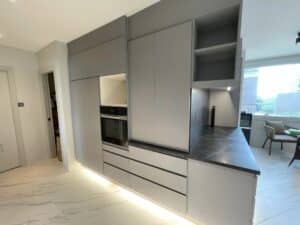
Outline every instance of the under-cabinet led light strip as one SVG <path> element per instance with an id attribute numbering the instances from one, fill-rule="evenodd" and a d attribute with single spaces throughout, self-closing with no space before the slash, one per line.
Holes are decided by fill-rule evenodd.
<path id="1" fill-rule="evenodd" d="M 81 168 L 85 176 L 94 181 L 98 184 L 106 188 L 117 190 L 122 197 L 136 205 L 141 208 L 148 211 L 149 212 L 163 220 L 166 220 L 167 223 L 172 221 L 172 225 L 195 225 L 195 224 L 180 216 L 162 207 L 155 204 L 148 200 L 143 198 L 136 194 L 128 190 L 113 183 L 104 177 L 87 168 L 80 165 Z"/>

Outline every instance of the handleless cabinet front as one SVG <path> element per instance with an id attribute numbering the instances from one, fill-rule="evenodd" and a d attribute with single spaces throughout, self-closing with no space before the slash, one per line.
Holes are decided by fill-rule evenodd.
<path id="1" fill-rule="evenodd" d="M 129 87 L 130 109 L 129 111 L 131 120 L 130 128 L 130 133 L 131 137 L 138 140 L 142 140 L 148 142 L 156 142 L 155 130 L 156 130 L 155 122 L 156 118 L 155 95 L 155 84 L 154 67 L 155 63 L 154 58 L 154 35 L 149 35 L 129 42 Z"/>
<path id="2" fill-rule="evenodd" d="M 81 52 L 74 55 L 70 55 L 69 58 L 70 74 L 71 80 L 83 79 L 84 78 L 100 76 L 100 75 L 126 73 L 127 69 L 126 63 L 127 63 L 126 51 L 127 45 L 127 40 L 121 36 L 120 38 L 112 40 L 108 42 L 103 43 L 95 47 Z"/>
<path id="3" fill-rule="evenodd" d="M 129 86 L 131 129 L 130 131 L 132 139 L 173 148 L 185 151 L 188 151 L 189 139 L 190 98 L 191 85 L 192 51 L 192 22 L 187 23 L 175 26 L 162 31 L 133 40 L 129 42 Z"/>
<path id="4" fill-rule="evenodd" d="M 76 159 L 85 166 L 90 168 L 96 171 L 101 172 L 102 168 L 102 160 L 101 137 L 100 125 L 99 106 L 100 102 L 99 95 L 99 83 L 98 78 L 89 78 L 91 79 L 80 80 L 71 82 L 71 91 L 73 126 L 74 131 L 75 151 Z"/>
<path id="5" fill-rule="evenodd" d="M 155 75 L 156 85 L 155 84 L 157 118 L 156 119 L 157 126 L 156 135 L 158 144 L 187 151 L 188 151 L 189 141 L 189 130 L 190 108 L 190 98 L 192 71 L 191 69 L 192 49 L 192 23 L 189 22 L 184 24 L 176 26 L 160 32 L 155 37 L 155 47 L 156 51 L 155 56 L 155 65 L 156 71 Z"/>

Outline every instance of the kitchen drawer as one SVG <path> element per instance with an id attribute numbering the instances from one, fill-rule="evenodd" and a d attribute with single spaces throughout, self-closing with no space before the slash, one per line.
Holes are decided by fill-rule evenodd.
<path id="1" fill-rule="evenodd" d="M 122 185 L 127 186 L 129 187 L 130 183 L 129 173 L 126 172 L 122 170 L 116 168 L 112 166 L 105 163 L 104 164 L 104 175 L 118 183 Z"/>
<path id="2" fill-rule="evenodd" d="M 186 178 L 172 173 L 168 172 L 137 162 L 130 160 L 129 163 L 130 172 L 137 175 L 145 178 L 172 189 L 181 193 L 186 194 L 187 190 L 187 182 Z"/>
<path id="3" fill-rule="evenodd" d="M 113 165 L 117 167 L 128 171 L 129 169 L 129 161 L 128 159 L 121 156 L 116 155 L 105 151 L 103 151 L 104 158 L 104 162 L 108 163 L 109 164 Z"/>
<path id="4" fill-rule="evenodd" d="M 149 164 L 166 170 L 186 176 L 187 176 L 187 160 L 174 157 L 167 155 L 136 147 L 130 146 L 129 147 L 129 152 L 130 158 Z"/>
<path id="5" fill-rule="evenodd" d="M 124 157 L 129 157 L 129 151 L 125 149 L 118 148 L 110 145 L 104 144 L 102 144 L 102 149 L 110 152 L 115 153 L 119 155 L 126 156 Z"/>
<path id="6" fill-rule="evenodd" d="M 177 211 L 182 213 L 186 213 L 186 196 L 177 193 L 160 186 L 148 181 L 131 174 L 130 175 L 130 184 L 133 189 L 146 197 L 169 208 Z"/>

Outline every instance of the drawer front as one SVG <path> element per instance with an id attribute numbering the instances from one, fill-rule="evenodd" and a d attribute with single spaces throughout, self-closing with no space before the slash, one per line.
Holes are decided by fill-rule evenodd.
<path id="1" fill-rule="evenodd" d="M 121 155 L 127 157 L 129 157 L 129 151 L 124 149 L 122 149 L 108 145 L 104 144 L 102 144 L 102 146 L 103 150 L 107 150 L 107 151 Z"/>
<path id="2" fill-rule="evenodd" d="M 186 194 L 187 186 L 187 181 L 185 177 L 179 176 L 150 166 L 137 162 L 130 160 L 129 163 L 130 172 L 137 175 L 145 178 L 172 189 L 181 193 Z"/>
<path id="3" fill-rule="evenodd" d="M 130 174 L 130 184 L 134 189 L 136 191 L 140 193 L 146 197 L 171 209 L 173 209 L 177 211 L 182 213 L 186 213 L 186 196 L 177 193 L 150 182 L 136 176 Z"/>
<path id="4" fill-rule="evenodd" d="M 122 170 L 120 170 L 116 168 L 105 163 L 104 164 L 104 168 L 103 166 L 104 171 L 104 175 L 118 183 L 125 186 L 129 187 L 130 183 L 130 180 L 129 173 L 126 172 Z"/>
<path id="5" fill-rule="evenodd" d="M 129 152 L 130 158 L 158 167 L 172 172 L 187 176 L 187 160 L 174 157 L 154 152 L 131 146 L 129 146 Z"/>
<path id="6" fill-rule="evenodd" d="M 104 162 L 109 163 L 107 164 L 111 164 L 117 167 L 128 171 L 129 169 L 129 161 L 128 159 L 111 153 L 104 151 L 103 150 L 104 158 Z"/>

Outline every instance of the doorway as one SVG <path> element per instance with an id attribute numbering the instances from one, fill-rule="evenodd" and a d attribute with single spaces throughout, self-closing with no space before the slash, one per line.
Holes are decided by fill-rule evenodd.
<path id="1" fill-rule="evenodd" d="M 60 161 L 62 161 L 62 157 L 60 140 L 59 123 L 58 116 L 57 103 L 56 92 L 54 75 L 53 71 L 43 75 L 43 81 L 45 100 L 46 105 L 46 109 L 48 128 L 50 145 L 51 153 L 53 158 L 57 158 Z"/>
<path id="2" fill-rule="evenodd" d="M 13 111 L 12 91 L 10 85 L 7 71 L 0 71 L 0 125 L 1 123 L 0 130 L 0 173 L 10 169 L 15 168 L 19 166 L 19 161 L 18 146 Z"/>

